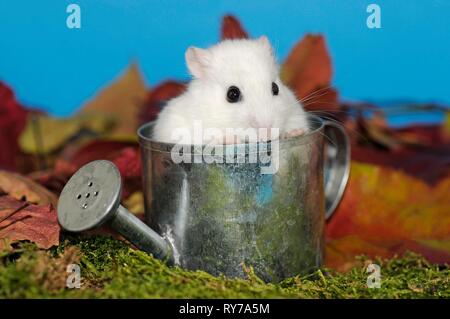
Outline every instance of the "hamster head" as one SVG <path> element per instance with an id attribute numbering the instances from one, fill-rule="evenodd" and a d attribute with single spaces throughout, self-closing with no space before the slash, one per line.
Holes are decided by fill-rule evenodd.
<path id="1" fill-rule="evenodd" d="M 204 114 L 198 115 L 208 117 L 210 124 L 220 128 L 227 127 L 249 129 L 265 129 L 278 128 L 280 133 L 286 133 L 295 129 L 308 130 L 307 117 L 301 105 L 289 88 L 282 83 L 279 76 L 279 67 L 274 56 L 273 50 L 267 37 L 263 36 L 258 39 L 252 40 L 245 39 L 235 40 L 226 40 L 207 49 L 191 47 L 187 50 L 185 55 L 188 68 L 194 79 L 190 85 L 191 96 L 195 97 L 196 103 L 207 106 Z"/>

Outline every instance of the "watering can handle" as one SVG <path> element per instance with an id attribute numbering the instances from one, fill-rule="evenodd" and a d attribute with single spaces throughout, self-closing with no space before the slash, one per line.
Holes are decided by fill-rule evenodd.
<path id="1" fill-rule="evenodd" d="M 324 130 L 326 147 L 325 152 L 324 182 L 325 198 L 325 209 L 326 213 L 325 218 L 328 219 L 332 216 L 342 197 L 349 177 L 350 167 L 350 145 L 348 136 L 342 126 L 330 121 L 325 121 L 325 125 Z"/>

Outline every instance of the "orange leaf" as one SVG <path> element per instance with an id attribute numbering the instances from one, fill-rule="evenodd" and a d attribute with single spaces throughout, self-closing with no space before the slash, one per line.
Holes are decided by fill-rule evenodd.
<path id="1" fill-rule="evenodd" d="M 295 91 L 298 98 L 304 99 L 304 103 L 307 109 L 312 109 L 333 110 L 338 108 L 337 101 L 337 93 L 334 89 L 329 88 L 332 77 L 332 62 L 327 50 L 324 37 L 320 35 L 314 35 L 308 34 L 295 46 L 282 66 L 281 71 L 281 76 L 284 82 Z"/>
<path id="2" fill-rule="evenodd" d="M 380 255 L 384 257 L 391 257 L 396 254 L 401 254 L 408 250 L 418 252 L 431 261 L 442 263 L 450 261 L 450 176 L 431 186 L 416 178 L 400 171 L 378 166 L 353 162 L 349 184 L 342 201 L 335 214 L 328 224 L 326 231 L 328 244 L 326 261 L 327 265 L 340 268 L 351 262 L 355 255 L 364 254 L 373 257 Z"/>

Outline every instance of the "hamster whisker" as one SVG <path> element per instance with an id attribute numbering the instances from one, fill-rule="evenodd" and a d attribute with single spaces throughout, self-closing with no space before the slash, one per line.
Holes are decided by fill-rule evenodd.
<path id="1" fill-rule="evenodd" d="M 344 110 L 326 109 L 325 109 L 319 108 L 321 109 L 313 110 L 308 110 L 308 112 L 319 114 L 323 113 L 332 116 L 339 114 L 339 115 L 344 114 L 350 115 L 352 114 L 348 111 Z"/>
<path id="2" fill-rule="evenodd" d="M 317 110 L 305 110 L 305 112 L 307 112 L 318 115 L 324 114 L 328 115 L 332 117 L 337 115 L 337 113 L 342 114 L 347 114 L 345 115 L 351 114 L 347 111 L 343 110 L 336 110 L 336 111 L 332 109 L 327 110 L 325 109 L 319 109 Z"/>
<path id="3" fill-rule="evenodd" d="M 343 121 L 342 123 L 341 121 L 331 117 L 323 115 L 320 116 L 320 117 L 333 122 L 337 124 L 343 125 Z M 309 112 L 309 111 L 306 113 L 311 113 L 313 112 Z"/>
<path id="4" fill-rule="evenodd" d="M 325 134 L 319 131 L 317 133 L 321 135 L 329 141 L 330 143 L 331 144 L 336 147 L 338 146 L 333 142 L 335 141 L 333 141 Z"/>
<path id="5" fill-rule="evenodd" d="M 330 85 L 325 87 L 324 87 L 316 90 L 308 94 L 299 100 L 306 99 L 309 97 L 313 96 L 313 95 L 325 90 L 332 88 L 332 86 Z"/>
<path id="6" fill-rule="evenodd" d="M 322 105 L 321 104 L 333 107 L 339 106 L 339 104 L 338 103 L 330 102 L 317 101 L 314 101 L 310 102 L 302 104 L 305 108 L 305 106 L 310 106 L 316 104 Z M 330 111 L 333 109 L 329 109 Z"/>
<path id="7" fill-rule="evenodd" d="M 313 101 L 318 99 L 322 97 L 327 95 L 328 93 L 326 92 L 324 92 L 310 97 L 306 99 L 301 99 L 300 102 L 303 103 L 304 103 L 308 101 Z"/>
<path id="8" fill-rule="evenodd" d="M 355 129 L 351 128 L 345 127 L 345 129 L 353 134 L 355 134 L 366 142 L 368 141 L 367 137 L 366 137 Z M 331 117 L 325 116 L 322 115 L 321 117 L 329 121 L 340 125 L 344 127 L 344 123 L 338 120 Z M 312 111 L 308 111 L 305 113 L 315 113 Z"/>

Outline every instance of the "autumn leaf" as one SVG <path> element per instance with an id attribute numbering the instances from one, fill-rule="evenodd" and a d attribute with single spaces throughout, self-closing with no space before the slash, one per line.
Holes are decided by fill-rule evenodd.
<path id="1" fill-rule="evenodd" d="M 170 99 L 174 98 L 183 93 L 186 88 L 186 84 L 178 81 L 168 80 L 170 81 L 165 81 L 155 87 L 148 93 L 143 105 L 141 114 L 140 115 L 141 123 L 145 123 L 150 122 L 156 119 L 160 111 L 164 106 Z"/>
<path id="2" fill-rule="evenodd" d="M 234 16 L 230 15 L 225 15 L 222 20 L 221 31 L 221 40 L 232 39 L 237 39 L 248 38 L 249 36 L 240 23 Z"/>
<path id="3" fill-rule="evenodd" d="M 139 117 L 141 106 L 146 96 L 147 91 L 143 80 L 136 64 L 132 64 L 126 72 L 117 80 L 105 88 L 95 97 L 81 108 L 81 114 L 88 114 L 92 113 L 97 114 L 102 113 L 106 116 L 109 115 L 114 117 L 116 121 L 116 125 L 111 135 L 118 138 L 132 139 L 136 139 L 136 131 L 139 125 Z"/>
<path id="4" fill-rule="evenodd" d="M 61 170 L 57 168 L 53 169 L 49 169 L 42 171 L 37 171 L 32 173 L 27 176 L 37 183 L 50 191 L 55 194 L 59 195 L 73 172 L 73 166 L 69 166 L 71 167 L 70 173 L 61 173 L 61 171 L 68 172 L 68 170 Z M 56 164 L 67 164 L 66 162 L 62 161 L 57 161 Z"/>
<path id="5" fill-rule="evenodd" d="M 124 207 L 134 214 L 139 215 L 137 214 L 141 215 L 144 214 L 144 197 L 142 191 L 137 191 L 133 193 L 123 202 Z"/>
<path id="6" fill-rule="evenodd" d="M 107 139 L 98 139 L 82 145 L 76 145 L 65 150 L 55 164 L 55 168 L 51 171 L 40 174 L 33 174 L 33 176 L 38 182 L 51 188 L 57 193 L 61 192 L 63 186 L 76 171 L 84 165 L 92 161 L 102 159 L 112 161 L 117 167 L 121 175 L 124 185 L 122 194 L 123 198 L 127 198 L 130 194 L 140 189 L 142 176 L 141 169 L 141 162 L 138 143 L 118 141 Z"/>
<path id="7" fill-rule="evenodd" d="M 363 137 L 362 142 L 369 142 L 377 146 L 377 147 L 389 150 L 398 150 L 407 147 L 417 148 L 435 145 L 436 146 L 446 142 L 447 140 L 443 133 L 440 125 L 421 125 L 417 124 L 402 128 L 393 128 L 388 125 L 386 117 L 385 110 L 372 105 L 372 117 L 363 116 L 359 111 L 355 120 L 358 131 L 362 134 L 357 138 Z"/>
<path id="8" fill-rule="evenodd" d="M 69 118 L 56 118 L 45 115 L 36 115 L 30 118 L 25 128 L 22 132 L 19 139 L 19 143 L 22 151 L 26 153 L 43 155 L 51 153 L 60 149 L 70 141 L 74 144 L 76 136 L 81 132 L 85 133 L 90 136 L 99 136 L 109 131 L 114 126 L 114 118 L 107 114 L 95 114 L 93 113 L 77 115 Z"/>
<path id="9" fill-rule="evenodd" d="M 359 115 L 355 121 L 347 121 L 346 126 L 351 128 L 352 152 L 353 161 L 350 181 L 342 202 L 327 227 L 326 261 L 328 266 L 342 270 L 346 270 L 355 265 L 354 257 L 361 254 L 390 258 L 396 254 L 401 254 L 408 250 L 418 252 L 432 262 L 441 263 L 450 262 L 450 192 L 450 143 L 441 125 L 416 124 L 400 128 L 393 128 L 388 125 L 385 116 L 389 109 L 377 108 L 374 104 L 370 108 L 373 117 L 363 116 L 361 112 L 368 109 L 361 104 L 356 110 Z"/>
<path id="10" fill-rule="evenodd" d="M 386 115 L 388 108 L 382 109 L 372 105 L 369 110 L 374 114 L 370 117 L 364 116 L 360 113 L 365 107 L 359 105 L 356 120 L 346 121 L 345 125 L 350 135 L 352 143 L 352 159 L 361 162 L 384 166 L 400 170 L 415 177 L 419 178 L 429 184 L 433 185 L 450 175 L 450 141 L 443 128 L 443 124 L 416 124 L 398 128 L 392 128 L 387 124 Z M 404 107 L 408 110 L 408 104 Z"/>
<path id="11" fill-rule="evenodd" d="M 2 168 L 11 170 L 15 170 L 17 167 L 17 157 L 19 152 L 18 139 L 19 136 L 26 124 L 27 118 L 27 113 L 21 104 L 20 105 L 16 99 L 12 90 L 4 83 L 0 81 L 0 149 L 1 147 L 0 156 L 0 169 Z"/>
<path id="12" fill-rule="evenodd" d="M 339 109 L 337 92 L 330 87 L 332 78 L 332 62 L 327 50 L 324 37 L 320 35 L 314 35 L 308 34 L 292 49 L 281 69 L 281 79 L 296 93 L 297 97 L 303 100 L 304 107 L 308 110 L 315 109 L 331 111 Z"/>
<path id="13" fill-rule="evenodd" d="M 404 149 L 396 151 L 384 151 L 375 149 L 371 147 L 362 146 L 355 144 L 351 147 L 352 159 L 357 161 L 396 169 L 415 177 L 431 185 L 433 185 L 450 175 L 450 145 L 444 146 L 434 149 L 431 148 L 425 151 L 420 151 L 408 149 Z"/>
<path id="14" fill-rule="evenodd" d="M 124 149 L 129 147 L 138 148 L 138 144 L 133 142 L 126 142 L 107 139 L 97 139 L 82 145 L 77 145 L 69 149 L 69 148 L 62 152 L 60 156 L 60 161 L 56 164 L 56 168 L 63 168 L 63 170 L 68 170 L 69 166 L 64 167 L 60 165 L 62 160 L 69 164 L 74 168 L 77 169 L 86 164 L 92 161 L 101 159 L 112 160 L 119 156 Z"/>
<path id="15" fill-rule="evenodd" d="M 336 212 L 328 224 L 326 229 L 327 241 L 327 255 L 326 260 L 327 266 L 342 269 L 350 265 L 355 256 L 363 254 L 372 257 L 378 256 L 391 257 L 409 250 L 417 252 L 423 255 L 431 261 L 441 263 L 450 262 L 450 176 L 431 186 L 416 178 L 400 171 L 378 166 L 360 163 L 353 161 L 349 183 L 343 199 Z"/>
<path id="16" fill-rule="evenodd" d="M 445 133 L 449 138 L 450 136 L 450 110 L 446 112 L 444 126 L 443 124 L 443 129 Z"/>
<path id="17" fill-rule="evenodd" d="M 27 201 L 27 202 L 41 205 L 52 204 L 56 207 L 57 199 L 55 195 L 51 192 L 37 183 L 30 179 L 19 174 L 0 170 L 0 192 L 6 193 L 10 196 L 18 200 Z"/>
<path id="18" fill-rule="evenodd" d="M 282 67 L 282 78 L 286 83 L 296 90 L 297 94 L 302 97 L 313 91 L 318 87 L 324 87 L 330 84 L 332 76 L 332 70 L 331 59 L 326 48 L 324 36 L 308 34 L 292 49 Z"/>
<path id="19" fill-rule="evenodd" d="M 117 167 L 123 178 L 141 178 L 141 162 L 140 153 L 137 147 L 128 147 L 122 149 L 118 155 L 112 160 Z"/>
<path id="20" fill-rule="evenodd" d="M 58 223 L 56 211 L 52 205 L 36 205 L 21 201 L 9 196 L 0 196 L 0 250 L 10 248 L 12 243 L 19 241 L 26 240 L 33 242 L 40 248 L 46 249 L 59 244 L 60 227 Z"/>

